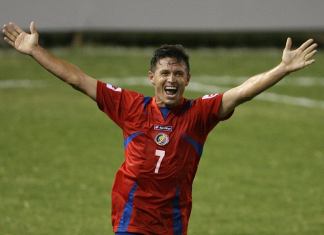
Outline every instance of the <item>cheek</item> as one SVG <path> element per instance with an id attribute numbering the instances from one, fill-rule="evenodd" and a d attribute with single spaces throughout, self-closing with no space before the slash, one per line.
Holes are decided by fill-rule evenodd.
<path id="1" fill-rule="evenodd" d="M 155 86 L 153 87 L 158 88 L 160 86 L 162 85 L 160 85 L 161 83 L 160 79 L 156 78 L 155 78 L 151 80 L 151 83 Z"/>
<path id="2" fill-rule="evenodd" d="M 157 82 L 157 79 L 155 78 L 151 78 L 153 79 L 150 79 L 152 85 L 156 86 Z"/>
<path id="3" fill-rule="evenodd" d="M 162 93 L 163 91 L 163 87 L 161 83 L 159 82 L 155 82 L 154 87 L 157 92 Z"/>
<path id="4" fill-rule="evenodd" d="M 157 80 L 156 79 L 155 84 L 156 88 L 161 89 L 163 88 L 164 81 L 161 79 Z"/>
<path id="5" fill-rule="evenodd" d="M 181 84 L 182 89 L 184 89 L 187 85 L 188 87 L 189 81 L 189 80 L 183 80 L 183 82 Z"/>

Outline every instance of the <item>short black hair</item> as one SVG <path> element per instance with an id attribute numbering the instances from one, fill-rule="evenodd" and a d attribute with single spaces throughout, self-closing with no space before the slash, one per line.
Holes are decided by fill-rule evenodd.
<path id="1" fill-rule="evenodd" d="M 161 46 L 155 50 L 152 58 L 150 64 L 150 70 L 153 71 L 156 69 L 156 65 L 160 59 L 167 58 L 167 57 L 174 58 L 178 61 L 176 62 L 184 62 L 187 68 L 188 75 L 190 72 L 189 56 L 186 53 L 184 48 L 181 44 L 171 45 L 166 44 Z"/>

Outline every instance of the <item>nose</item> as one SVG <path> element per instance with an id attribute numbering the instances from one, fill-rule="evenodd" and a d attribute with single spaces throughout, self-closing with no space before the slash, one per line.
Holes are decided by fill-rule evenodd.
<path id="1" fill-rule="evenodd" d="M 172 73 L 171 72 L 167 79 L 168 82 L 175 82 L 176 80 L 176 78 L 174 74 Z"/>

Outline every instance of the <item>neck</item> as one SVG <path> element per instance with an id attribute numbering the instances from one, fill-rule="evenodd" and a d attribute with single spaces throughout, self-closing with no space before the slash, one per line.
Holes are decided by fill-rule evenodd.
<path id="1" fill-rule="evenodd" d="M 165 108 L 163 107 L 171 109 L 183 103 L 184 98 L 181 98 L 179 101 L 179 102 L 172 104 L 167 104 L 160 100 L 156 99 L 156 97 L 153 98 L 155 103 L 157 107 L 161 108 Z"/>

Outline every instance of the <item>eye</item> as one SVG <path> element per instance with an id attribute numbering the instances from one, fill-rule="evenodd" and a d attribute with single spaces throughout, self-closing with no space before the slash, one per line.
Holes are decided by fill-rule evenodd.
<path id="1" fill-rule="evenodd" d="M 171 73 L 168 71 L 164 70 L 160 72 L 161 76 L 167 76 Z"/>
<path id="2" fill-rule="evenodd" d="M 181 71 L 176 71 L 175 74 L 176 77 L 183 77 L 184 75 L 185 74 Z"/>

